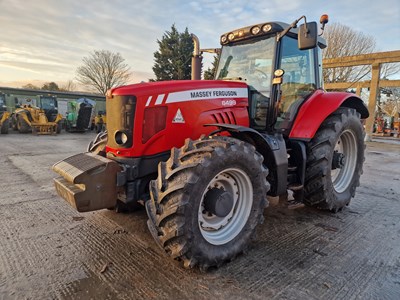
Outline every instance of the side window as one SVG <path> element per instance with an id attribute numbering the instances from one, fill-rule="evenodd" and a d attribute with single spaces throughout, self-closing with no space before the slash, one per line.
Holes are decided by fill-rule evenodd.
<path id="1" fill-rule="evenodd" d="M 316 78 L 313 53 L 314 49 L 304 50 L 299 50 L 298 47 L 297 40 L 286 35 L 282 40 L 281 48 L 280 69 L 284 70 L 283 82 L 281 86 L 282 95 L 279 103 L 278 104 L 278 119 L 275 127 L 279 129 L 284 129 L 289 127 L 293 121 L 300 105 L 307 96 L 316 90 Z"/>

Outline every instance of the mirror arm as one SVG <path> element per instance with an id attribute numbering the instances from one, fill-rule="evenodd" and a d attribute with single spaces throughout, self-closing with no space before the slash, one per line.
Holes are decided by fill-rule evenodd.
<path id="1" fill-rule="evenodd" d="M 307 24 L 306 19 L 305 15 L 304 15 L 299 18 L 300 19 L 295 20 L 292 24 L 280 33 L 277 36 L 277 42 L 279 42 L 282 37 L 286 35 L 289 31 L 290 29 L 295 28 L 297 27 L 297 23 L 302 19 L 304 18 L 307 27 Z M 308 34 L 308 30 L 306 26 L 307 31 L 306 31 Z"/>

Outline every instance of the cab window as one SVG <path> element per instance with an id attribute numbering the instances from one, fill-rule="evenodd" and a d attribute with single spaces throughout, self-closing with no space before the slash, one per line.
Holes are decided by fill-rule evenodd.
<path id="1" fill-rule="evenodd" d="M 286 129 L 290 127 L 301 104 L 309 95 L 315 91 L 317 87 L 316 82 L 314 55 L 314 49 L 304 50 L 299 50 L 297 39 L 291 38 L 290 36 L 286 36 L 282 39 L 281 48 L 281 53 L 279 63 L 279 68 L 284 70 L 283 81 L 281 85 L 281 90 L 282 94 L 278 106 L 278 118 L 274 128 L 281 129 Z"/>

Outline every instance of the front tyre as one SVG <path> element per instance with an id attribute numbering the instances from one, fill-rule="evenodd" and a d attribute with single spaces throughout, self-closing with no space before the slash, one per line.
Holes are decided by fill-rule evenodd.
<path id="1" fill-rule="evenodd" d="M 27 133 L 31 131 L 32 130 L 29 124 L 24 120 L 22 116 L 17 116 L 17 128 L 20 133 Z"/>
<path id="2" fill-rule="evenodd" d="M 150 187 L 151 198 L 146 205 L 149 218 L 148 225 L 155 239 L 169 255 L 175 259 L 183 261 L 185 267 L 199 266 L 203 270 L 213 266 L 219 266 L 225 262 L 233 259 L 247 248 L 257 225 L 263 221 L 263 211 L 267 204 L 266 195 L 270 187 L 266 180 L 267 172 L 262 163 L 263 159 L 253 146 L 242 141 L 227 137 L 214 137 L 193 141 L 188 139 L 182 148 L 172 150 L 170 160 L 159 164 L 158 179 L 151 182 Z"/>
<path id="3" fill-rule="evenodd" d="M 10 126 L 9 119 L 6 119 L 0 127 L 1 127 L 0 129 L 0 133 L 3 134 L 8 134 L 8 131 Z"/>
<path id="4" fill-rule="evenodd" d="M 360 183 L 359 179 L 362 173 L 365 146 L 364 141 L 364 130 L 360 120 L 360 116 L 354 109 L 342 107 L 333 113 L 324 121 L 312 140 L 307 145 L 307 160 L 305 184 L 305 196 L 304 203 L 310 206 L 314 206 L 318 208 L 331 210 L 336 212 L 349 203 L 352 197 L 354 197 L 356 188 Z"/>

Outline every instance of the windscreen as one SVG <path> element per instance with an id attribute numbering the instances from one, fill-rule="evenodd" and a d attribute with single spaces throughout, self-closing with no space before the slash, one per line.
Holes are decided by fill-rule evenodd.
<path id="1" fill-rule="evenodd" d="M 275 39 L 270 37 L 265 37 L 262 39 L 248 40 L 235 44 L 224 46 L 221 51 L 220 59 L 216 75 L 216 79 L 229 80 L 242 80 L 255 89 L 259 91 L 270 91 L 271 83 L 271 77 L 275 43 Z"/>
<path id="2" fill-rule="evenodd" d="M 5 98 L 3 94 L 0 94 L 0 112 L 2 112 L 6 110 Z"/>
<path id="3" fill-rule="evenodd" d="M 221 51 L 219 65 L 216 74 L 216 79 L 225 80 L 238 80 L 246 82 L 250 88 L 249 110 L 250 118 L 250 127 L 261 130 L 266 128 L 267 114 L 270 103 L 271 81 L 273 70 L 275 47 L 275 36 L 264 37 L 256 39 L 248 40 L 233 44 L 224 46 Z"/>
<path id="4" fill-rule="evenodd" d="M 41 103 L 41 108 L 45 110 L 52 110 L 57 109 L 57 102 L 55 98 L 51 97 L 43 97 L 40 99 Z"/>

